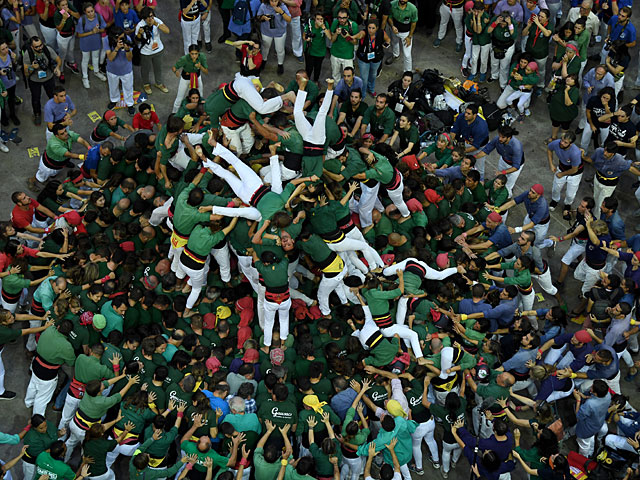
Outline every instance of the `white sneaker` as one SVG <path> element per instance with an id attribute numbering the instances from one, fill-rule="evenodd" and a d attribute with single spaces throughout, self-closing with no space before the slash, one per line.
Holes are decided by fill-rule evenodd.
<path id="1" fill-rule="evenodd" d="M 82 83 L 85 89 L 89 89 L 90 87 L 90 83 L 88 79 L 89 78 L 83 78 L 82 81 Z"/>
<path id="2" fill-rule="evenodd" d="M 9 151 L 9 149 L 4 142 L 0 142 L 0 151 L 5 152 L 3 153 L 8 153 Z"/>
<path id="3" fill-rule="evenodd" d="M 100 80 L 104 82 L 107 80 L 107 77 L 102 73 L 98 71 L 99 72 L 94 72 L 94 75 Z"/>

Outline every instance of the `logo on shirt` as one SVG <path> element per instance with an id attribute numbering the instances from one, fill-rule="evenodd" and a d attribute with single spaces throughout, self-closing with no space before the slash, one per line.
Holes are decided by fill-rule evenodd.
<path id="1" fill-rule="evenodd" d="M 388 395 L 388 393 L 384 392 L 385 393 L 377 392 L 373 392 L 371 396 L 372 401 L 376 402 L 377 401 L 379 402 L 384 400 L 387 399 Z"/>
<path id="2" fill-rule="evenodd" d="M 409 400 L 409 404 L 414 407 L 417 406 L 422 403 L 422 401 L 423 395 L 419 395 L 421 396 L 413 397 L 410 399 Z"/>
<path id="3" fill-rule="evenodd" d="M 187 406 L 187 402 L 177 396 L 177 392 L 178 391 L 174 390 L 169 392 L 169 399 L 179 404 L 179 406 Z"/>
<path id="4" fill-rule="evenodd" d="M 271 414 L 274 419 L 279 419 L 292 420 L 293 416 L 294 415 L 290 412 L 283 412 L 279 411 L 278 407 L 273 407 L 271 410 Z"/>

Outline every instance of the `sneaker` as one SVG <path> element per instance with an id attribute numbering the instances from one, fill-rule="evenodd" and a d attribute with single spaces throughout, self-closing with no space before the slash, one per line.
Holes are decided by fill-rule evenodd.
<path id="1" fill-rule="evenodd" d="M 78 67 L 77 63 L 66 62 L 65 65 L 68 69 L 72 71 L 72 73 L 76 74 L 80 74 L 80 71 Z"/>
<path id="2" fill-rule="evenodd" d="M 117 104 L 116 102 L 109 102 L 107 108 L 109 110 L 113 109 Z"/>
<path id="3" fill-rule="evenodd" d="M 440 469 L 440 465 L 439 461 L 432 460 L 434 459 L 430 457 L 430 461 L 434 469 Z"/>
<path id="4" fill-rule="evenodd" d="M 144 90 L 147 95 L 148 95 L 152 94 L 152 90 L 150 85 L 149 84 L 145 84 L 143 87 Z"/>
<path id="5" fill-rule="evenodd" d="M 302 56 L 298 56 L 297 58 L 296 56 L 296 59 L 300 64 L 304 63 L 304 58 Z"/>
<path id="6" fill-rule="evenodd" d="M 487 79 L 487 83 L 492 83 L 497 80 L 499 79 L 496 78 L 490 77 Z"/>
<path id="7" fill-rule="evenodd" d="M 475 80 L 475 74 L 470 74 L 467 78 L 467 80 L 471 81 Z"/>
<path id="8" fill-rule="evenodd" d="M 84 88 L 87 89 L 91 88 L 90 87 L 90 83 L 88 79 L 86 77 L 82 79 L 82 83 Z"/>
<path id="9" fill-rule="evenodd" d="M 224 43 L 229 37 L 223 34 L 218 38 L 217 42 L 220 44 Z"/>
<path id="10" fill-rule="evenodd" d="M 451 461 L 451 465 L 450 467 L 451 469 L 455 469 L 456 468 L 456 464 L 458 464 L 454 461 Z"/>
<path id="11" fill-rule="evenodd" d="M 16 397 L 16 393 L 8 390 L 4 390 L 6 391 L 4 393 L 0 395 L 0 400 L 12 400 Z"/>
<path id="12" fill-rule="evenodd" d="M 530 109 L 527 108 L 527 110 L 526 108 L 524 114 L 526 117 L 531 116 L 531 112 Z"/>
<path id="13" fill-rule="evenodd" d="M 207 42 L 206 41 L 205 46 L 207 52 L 211 52 L 212 50 L 212 46 L 211 42 Z"/>
<path id="14" fill-rule="evenodd" d="M 554 211 L 556 208 L 558 204 L 559 203 L 553 200 L 549 203 L 549 209 L 550 211 Z"/>
<path id="15" fill-rule="evenodd" d="M 100 80 L 104 82 L 106 82 L 107 78 L 104 74 L 99 71 L 98 72 L 94 72 L 94 75 Z"/>
<path id="16" fill-rule="evenodd" d="M 445 472 L 443 469 L 442 471 L 442 477 L 445 479 L 449 478 L 448 477 L 448 472 Z"/>
<path id="17" fill-rule="evenodd" d="M 393 56 L 395 55 L 390 55 L 385 61 L 385 65 L 390 65 L 394 63 L 397 57 Z"/>
<path id="18" fill-rule="evenodd" d="M 456 43 L 456 47 L 455 51 L 458 53 L 462 51 L 463 45 L 462 43 L 458 43 L 457 45 Z"/>
<path id="19" fill-rule="evenodd" d="M 279 64 L 277 68 L 277 74 L 280 75 L 284 73 L 284 66 L 281 64 Z"/>
<path id="20" fill-rule="evenodd" d="M 469 76 L 470 75 L 470 71 L 469 68 L 463 67 L 461 67 L 461 72 L 462 74 L 465 78 Z"/>
<path id="21" fill-rule="evenodd" d="M 411 463 L 408 466 L 409 470 L 415 473 L 419 476 L 425 475 L 424 474 L 424 470 L 416 468 L 415 464 Z"/>
<path id="22" fill-rule="evenodd" d="M 167 87 L 163 84 L 155 84 L 153 85 L 163 93 L 168 93 L 169 91 Z"/>
<path id="23" fill-rule="evenodd" d="M 41 118 L 41 113 L 40 115 L 39 113 L 34 115 L 34 125 L 36 126 L 40 126 L 42 121 Z"/>
<path id="24" fill-rule="evenodd" d="M 9 148 L 6 146 L 5 142 L 0 142 L 0 151 L 5 152 L 3 153 L 7 153 L 9 152 Z"/>
<path id="25" fill-rule="evenodd" d="M 128 114 L 132 116 L 135 115 L 135 110 L 134 106 L 130 106 L 128 107 L 127 108 Z"/>
<path id="26" fill-rule="evenodd" d="M 92 72 L 94 71 L 93 66 L 94 65 L 90 64 L 88 66 L 88 70 L 92 71 Z"/>
<path id="27" fill-rule="evenodd" d="M 441 42 L 442 40 L 437 38 L 433 43 L 433 47 L 438 48 L 441 44 Z"/>
<path id="28" fill-rule="evenodd" d="M 478 82 L 482 83 L 486 81 L 486 73 L 481 73 L 478 78 Z"/>

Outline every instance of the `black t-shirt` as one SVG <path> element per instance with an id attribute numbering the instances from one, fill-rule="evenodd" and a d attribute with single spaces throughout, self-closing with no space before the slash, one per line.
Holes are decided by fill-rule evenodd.
<path id="1" fill-rule="evenodd" d="M 401 109 L 397 104 L 399 97 L 402 96 L 409 102 L 414 102 L 418 100 L 419 96 L 419 91 L 412 82 L 408 89 L 403 88 L 401 79 L 393 82 L 389 85 L 388 90 L 389 95 L 388 100 L 388 106 L 397 115 L 401 114 L 406 108 L 403 104 Z"/>
<path id="2" fill-rule="evenodd" d="M 363 117 L 367 109 L 367 104 L 361 101 L 358 107 L 354 112 L 352 105 L 350 101 L 346 101 L 341 105 L 340 113 L 346 113 L 345 123 L 350 132 L 353 129 L 358 118 L 362 116 Z"/>
<path id="3" fill-rule="evenodd" d="M 383 16 L 387 16 L 390 15 L 391 8 L 390 4 L 390 0 L 370 0 L 367 2 L 369 18 L 367 20 L 371 18 L 377 19 L 381 21 Z"/>
<path id="4" fill-rule="evenodd" d="M 628 143 L 631 139 L 636 133 L 636 127 L 634 123 L 629 120 L 625 123 L 621 123 L 617 120 L 613 120 L 609 128 L 609 134 L 607 138 L 605 143 L 614 141 L 618 140 L 624 143 Z M 628 152 L 629 148 L 619 147 L 619 153 L 624 156 Z"/>
<path id="5" fill-rule="evenodd" d="M 587 103 L 586 108 L 591 111 L 591 118 L 592 122 L 596 128 L 607 128 L 610 124 L 599 122 L 598 119 L 599 117 L 606 114 L 606 112 L 603 103 L 602 103 L 600 95 L 594 95 Z M 616 102 L 613 98 L 609 100 L 608 104 L 610 112 L 614 112 L 616 107 Z"/>

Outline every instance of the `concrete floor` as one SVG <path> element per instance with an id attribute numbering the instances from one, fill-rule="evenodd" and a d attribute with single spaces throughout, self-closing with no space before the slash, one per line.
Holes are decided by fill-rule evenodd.
<path id="1" fill-rule="evenodd" d="M 18 94 L 26 100 L 18 108 L 18 115 L 22 121 L 19 133 L 23 140 L 19 145 L 9 143 L 10 153 L 0 153 L 0 172 L 5 180 L 0 202 L 1 218 L 7 220 L 13 206 L 10 196 L 13 191 L 26 189 L 26 179 L 35 173 L 38 161 L 33 149 L 37 148 L 41 154 L 45 146 L 44 126 L 36 127 L 32 124 L 29 92 L 24 92 L 24 81 L 18 81 Z M 542 183 L 550 199 L 552 177 L 547 166 L 545 140 L 550 134 L 551 128 L 546 105 L 541 96 L 532 106 L 532 116 L 516 126 L 520 133 L 519 138 L 524 144 L 527 162 L 514 190 L 514 195 L 526 190 L 534 183 Z M 0 403 L 0 432 L 17 433 L 27 424 L 29 413 L 22 402 L 29 379 L 28 364 L 20 344 L 6 346 L 3 357 L 7 371 L 6 380 L 7 388 L 18 393 L 18 399 Z M 182 39 L 175 6 L 169 7 L 161 3 L 157 14 L 171 29 L 171 35 L 163 35 L 165 50 L 164 64 L 166 73 L 164 80 L 171 92 L 164 94 L 155 89 L 149 98 L 163 123 L 171 110 L 178 81 L 169 68 L 182 54 Z M 89 114 L 96 112 L 101 115 L 106 108 L 108 97 L 106 85 L 91 76 L 91 90 L 83 89 L 80 77 L 67 72 L 67 92 L 79 109 L 72 129 L 87 139 L 94 126 Z M 413 52 L 414 68 L 437 68 L 446 76 L 460 77 L 460 62 L 462 54 L 455 53 L 453 34 L 451 30 L 439 49 L 432 48 L 433 36 L 427 37 L 422 27 L 416 35 Z M 221 32 L 220 14 L 214 10 L 212 24 L 213 52 L 207 55 L 211 73 L 203 79 L 206 95 L 222 82 L 229 81 L 237 70 L 232 47 L 215 43 Z M 636 220 L 630 215 L 638 206 L 630 186 L 636 179 L 626 174 L 617 189 L 621 213 L 627 224 L 627 236 L 632 235 Z M 288 49 L 284 76 L 276 75 L 276 61 L 272 50 L 268 68 L 262 75 L 263 83 L 273 80 L 286 84 L 303 65 L 298 64 Z M 377 82 L 377 92 L 381 91 L 402 74 L 402 63 L 398 61 L 391 66 L 385 66 Z M 570 308 L 578 302 L 579 286 L 569 274 L 563 294 Z M 550 234 L 559 235 L 565 233 L 568 225 L 557 211 L 552 213 Z M 626 100 L 631 100 L 634 95 L 630 88 L 637 71 L 637 59 L 635 54 L 628 70 Z M 457 480 L 468 478 L 469 468 L 465 460 L 461 460 L 456 470 L 451 472 L 451 478 Z M 554 278 L 559 271 L 558 262 L 568 245 L 560 244 L 550 261 Z M 0 457 L 5 461 L 15 456 L 21 448 L 17 447 L 0 446 Z M 523 217 L 522 210 L 516 207 L 509 217 L 509 225 L 520 225 Z M 486 173 L 490 176 L 497 168 L 497 156 L 493 154 L 487 158 Z M 121 460 L 116 464 L 118 480 L 127 478 L 126 462 Z M 638 409 L 635 398 L 635 387 L 623 381 L 623 392 L 633 397 L 631 401 Z M 584 181 L 576 198 L 592 193 L 592 187 Z M 492 99 L 499 97 L 497 82 L 487 85 Z M 433 471 L 429 462 L 425 461 L 425 474 L 439 479 L 440 473 Z M 554 304 L 545 294 L 545 301 L 535 303 L 535 309 Z M 22 479 L 22 471 L 20 464 L 12 470 L 13 478 Z M 324 63 L 323 78 L 330 76 L 330 63 L 328 57 Z M 56 423 L 60 416 L 49 409 L 48 418 Z M 122 108 L 117 114 L 127 122 L 131 119 Z M 519 479 L 526 477 L 519 467 L 512 475 Z M 638 15 L 631 19 L 639 27 Z M 141 90 L 142 85 L 136 80 L 136 90 Z"/>

